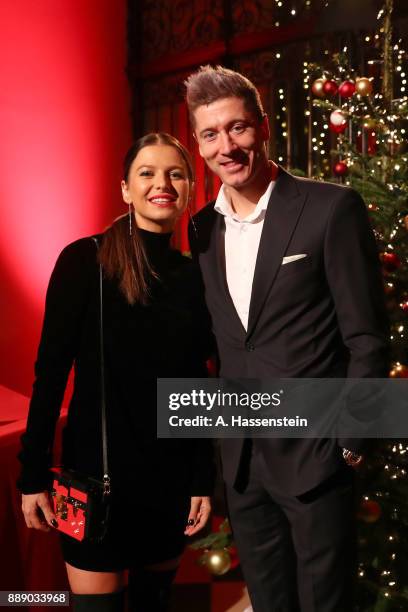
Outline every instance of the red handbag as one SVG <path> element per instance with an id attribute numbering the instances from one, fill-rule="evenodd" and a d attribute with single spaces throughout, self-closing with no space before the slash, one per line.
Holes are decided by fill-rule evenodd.
<path id="1" fill-rule="evenodd" d="M 108 523 L 110 506 L 108 496 L 104 493 L 105 489 L 104 483 L 96 479 L 82 475 L 75 471 L 61 468 L 52 468 L 53 480 L 51 492 L 52 504 L 58 523 L 58 530 L 67 535 L 79 541 L 86 539 L 96 541 L 102 540 L 105 535 Z"/>
<path id="2" fill-rule="evenodd" d="M 110 478 L 108 468 L 105 388 L 103 338 L 103 297 L 102 268 L 99 264 L 100 312 L 100 363 L 102 438 L 103 460 L 103 480 L 99 480 L 76 471 L 59 467 L 51 468 L 52 476 L 51 498 L 53 510 L 57 518 L 58 525 L 57 530 L 79 541 L 86 540 L 100 541 L 104 538 L 108 525 L 110 506 Z M 93 238 L 95 242 L 98 246 L 97 240 Z"/>

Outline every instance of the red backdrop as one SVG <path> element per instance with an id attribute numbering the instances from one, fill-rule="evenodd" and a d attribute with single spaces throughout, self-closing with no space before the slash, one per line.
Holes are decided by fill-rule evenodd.
<path id="1" fill-rule="evenodd" d="M 54 261 L 64 245 L 77 238 L 100 230 L 115 216 L 123 212 L 120 195 L 121 159 L 131 139 L 128 86 L 125 74 L 126 56 L 126 2 L 106 0 L 72 0 L 65 2 L 50 0 L 15 0 L 0 3 L 0 192 L 1 204 L 0 245 L 0 300 L 3 320 L 0 328 L 1 358 L 1 384 L 26 394 L 30 392 L 33 362 L 40 331 L 45 290 Z"/>

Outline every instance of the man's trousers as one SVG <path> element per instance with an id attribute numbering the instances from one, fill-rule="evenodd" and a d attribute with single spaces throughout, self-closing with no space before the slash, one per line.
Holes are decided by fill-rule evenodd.
<path id="1" fill-rule="evenodd" d="M 274 487 L 271 467 L 266 465 L 265 459 L 255 440 L 249 456 L 244 488 L 239 491 L 227 485 L 227 498 L 232 529 L 254 612 L 353 612 L 352 588 L 356 572 L 356 546 L 355 542 L 353 470 L 346 466 L 313 489 L 297 497 L 284 494 Z"/>

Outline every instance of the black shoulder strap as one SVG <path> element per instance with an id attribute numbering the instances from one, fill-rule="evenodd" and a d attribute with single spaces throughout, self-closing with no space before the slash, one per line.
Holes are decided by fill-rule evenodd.
<path id="1" fill-rule="evenodd" d="M 106 409 L 105 369 L 104 358 L 104 345 L 103 322 L 103 278 L 102 265 L 99 263 L 99 291 L 100 313 L 99 319 L 100 327 L 100 331 L 99 335 L 100 339 L 100 363 L 101 407 L 102 429 L 103 470 L 104 494 L 109 495 L 110 493 L 110 479 L 108 467 L 107 438 Z M 99 243 L 97 237 L 92 237 L 98 249 L 99 249 Z"/>

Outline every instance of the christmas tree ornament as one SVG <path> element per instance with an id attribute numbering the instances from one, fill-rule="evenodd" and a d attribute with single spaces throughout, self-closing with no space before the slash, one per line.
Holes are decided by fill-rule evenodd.
<path id="1" fill-rule="evenodd" d="M 350 80 L 345 80 L 339 87 L 338 91 L 339 95 L 343 98 L 348 98 L 352 96 L 355 92 L 356 91 L 356 87 L 354 82 Z"/>
<path id="2" fill-rule="evenodd" d="M 333 171 L 336 176 L 341 177 L 346 175 L 348 171 L 348 167 L 346 163 L 342 161 L 338 161 L 333 167 Z"/>
<path id="3" fill-rule="evenodd" d="M 389 374 L 391 378 L 408 378 L 408 366 L 404 364 L 398 363 L 396 363 L 391 370 Z"/>
<path id="4" fill-rule="evenodd" d="M 329 123 L 329 129 L 334 133 L 339 134 L 344 133 L 347 128 L 347 122 L 344 122 L 346 123 L 337 126 L 331 123 Z"/>
<path id="5" fill-rule="evenodd" d="M 330 115 L 330 123 L 334 125 L 335 126 L 341 126 L 347 122 L 346 116 L 343 112 L 339 110 L 334 110 Z"/>
<path id="6" fill-rule="evenodd" d="M 401 303 L 400 302 L 400 307 L 403 311 L 404 312 L 408 312 L 408 300 L 406 301 L 405 301 Z"/>
<path id="7" fill-rule="evenodd" d="M 345 114 L 339 110 L 334 110 L 330 115 L 330 119 L 329 126 L 331 131 L 337 134 L 343 133 L 347 128 L 347 120 Z"/>
<path id="8" fill-rule="evenodd" d="M 317 78 L 313 83 L 311 88 L 314 95 L 317 97 L 323 98 L 325 95 L 323 88 L 326 81 L 326 80 L 322 78 Z"/>
<path id="9" fill-rule="evenodd" d="M 364 96 L 370 95 L 372 93 L 373 87 L 372 83 L 370 79 L 365 77 L 361 77 L 361 78 L 356 79 L 355 88 L 356 93 L 361 95 Z"/>
<path id="10" fill-rule="evenodd" d="M 381 514 L 381 507 L 379 503 L 374 500 L 365 499 L 361 502 L 357 517 L 358 519 L 366 523 L 375 523 L 380 518 Z"/>
<path id="11" fill-rule="evenodd" d="M 371 129 L 373 129 L 377 127 L 377 124 L 374 118 L 369 115 L 365 115 L 363 119 L 363 127 L 368 130 Z"/>
<path id="12" fill-rule="evenodd" d="M 201 561 L 211 574 L 216 575 L 222 575 L 226 573 L 230 569 L 231 565 L 231 558 L 228 550 L 224 549 L 215 549 L 213 550 L 207 550 L 201 559 Z"/>
<path id="13" fill-rule="evenodd" d="M 405 216 L 404 214 L 403 221 L 404 225 L 406 230 L 408 230 L 408 214 L 406 214 Z"/>
<path id="14" fill-rule="evenodd" d="M 324 82 L 323 87 L 323 92 L 328 96 L 335 96 L 338 91 L 338 87 L 337 83 L 333 80 L 329 79 Z"/>
<path id="15" fill-rule="evenodd" d="M 384 267 L 387 272 L 393 272 L 399 267 L 401 263 L 399 258 L 395 253 L 389 252 L 384 252 L 380 254 L 380 258 Z"/>

